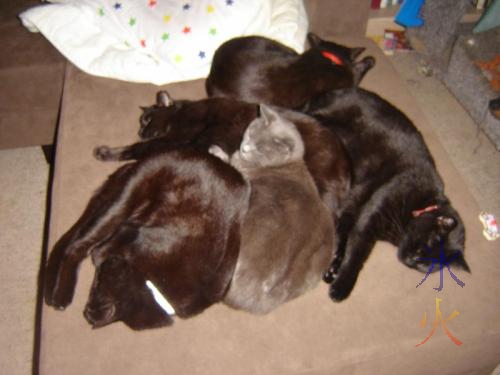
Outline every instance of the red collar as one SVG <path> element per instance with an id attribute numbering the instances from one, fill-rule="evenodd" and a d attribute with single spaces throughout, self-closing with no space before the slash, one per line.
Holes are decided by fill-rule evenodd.
<path id="1" fill-rule="evenodd" d="M 439 208 L 438 205 L 431 205 L 433 206 L 429 206 L 423 209 L 412 211 L 412 213 L 414 217 L 418 217 L 422 214 L 428 212 L 434 211 L 438 209 Z"/>
<path id="2" fill-rule="evenodd" d="M 326 58 L 333 62 L 334 64 L 339 65 L 343 65 L 343 63 L 341 59 L 339 57 L 332 53 L 327 51 L 321 51 L 321 54 Z"/>

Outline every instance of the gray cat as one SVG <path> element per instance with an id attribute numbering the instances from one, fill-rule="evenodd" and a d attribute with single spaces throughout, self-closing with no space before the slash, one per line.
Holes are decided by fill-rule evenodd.
<path id="1" fill-rule="evenodd" d="M 261 115 L 251 122 L 244 134 L 240 149 L 229 157 L 219 146 L 211 146 L 209 151 L 229 163 L 242 173 L 251 186 L 250 207 L 242 223 L 240 253 L 233 278 L 228 291 L 223 302 L 231 307 L 257 314 L 265 314 L 287 301 L 297 297 L 317 285 L 332 258 L 333 250 L 333 222 L 330 214 L 320 199 L 316 186 L 303 160 L 304 146 L 302 139 L 294 124 L 285 118 L 277 109 L 261 105 L 260 109 Z"/>

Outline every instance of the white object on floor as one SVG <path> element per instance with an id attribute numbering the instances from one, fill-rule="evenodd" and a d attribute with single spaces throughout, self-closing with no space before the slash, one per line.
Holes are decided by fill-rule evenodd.
<path id="1" fill-rule="evenodd" d="M 484 228 L 483 231 L 483 235 L 487 240 L 492 241 L 496 240 L 496 239 L 500 238 L 500 234 L 499 229 L 495 215 L 482 211 L 479 215 L 479 219 L 482 223 Z"/>

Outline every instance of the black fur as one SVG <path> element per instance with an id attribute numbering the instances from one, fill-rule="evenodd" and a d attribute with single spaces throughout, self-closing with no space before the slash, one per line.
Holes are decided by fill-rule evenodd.
<path id="1" fill-rule="evenodd" d="M 273 40 L 262 37 L 252 36 L 232 39 L 220 46 L 215 52 L 210 73 L 206 81 L 206 89 L 209 96 L 214 97 L 228 97 L 249 102 L 262 103 L 295 109 L 300 109 L 310 98 L 333 89 L 357 86 L 363 77 L 375 64 L 374 58 L 369 56 L 356 63 L 355 59 L 364 51 L 364 48 L 351 48 L 321 39 L 313 33 L 308 33 L 310 48 L 300 55 L 291 49 Z M 339 59 L 340 64 L 335 63 L 323 56 L 321 52 L 331 52 Z"/>
<path id="2" fill-rule="evenodd" d="M 90 254 L 96 269 L 94 281 L 84 314 L 89 323 L 96 328 L 120 320 L 133 329 L 152 328 L 172 324 L 172 318 L 159 307 L 145 283 L 149 279 L 169 301 L 180 318 L 186 318 L 199 313 L 212 304 L 221 300 L 227 291 L 238 258 L 240 237 L 239 229 L 242 218 L 248 207 L 249 187 L 238 172 L 212 155 L 189 150 L 182 150 L 154 156 L 120 167 L 93 196 L 79 220 L 69 229 L 55 245 L 49 257 L 45 287 L 45 302 L 57 309 L 63 309 L 72 302 L 80 263 Z"/>
<path id="3" fill-rule="evenodd" d="M 227 98 L 212 98 L 196 101 L 172 101 L 166 92 L 158 92 L 157 103 L 153 106 L 145 108 L 141 120 L 140 135 L 147 140 L 129 146 L 113 148 L 106 146 L 97 147 L 94 151 L 96 158 L 103 161 L 116 160 L 137 160 L 170 150 L 185 147 L 195 148 L 206 153 L 211 145 L 218 145 L 228 154 L 234 153 L 239 147 L 244 133 L 249 123 L 258 116 L 258 106 L 244 102 Z M 306 150 L 304 160 L 314 180 L 321 198 L 336 220 L 340 201 L 342 201 L 350 185 L 350 165 L 342 142 L 335 134 L 320 126 L 318 122 L 309 116 L 293 111 L 286 111 L 285 116 L 295 124 L 304 142 Z"/>
<path id="4" fill-rule="evenodd" d="M 433 257 L 439 259 L 440 247 L 444 249 L 447 259 L 464 250 L 464 229 L 461 219 L 445 195 L 443 182 L 436 169 L 435 163 L 420 133 L 412 123 L 402 112 L 378 95 L 359 88 L 351 88 L 331 92 L 310 101 L 308 112 L 341 138 L 346 148 L 352 165 L 353 175 L 352 186 L 347 198 L 341 204 L 337 235 L 339 243 L 336 256 L 324 278 L 331 284 L 330 295 L 333 300 L 340 301 L 348 297 L 352 290 L 363 265 L 377 240 L 387 241 L 398 247 L 398 257 L 405 265 L 423 272 L 428 272 L 430 261 L 420 261 L 419 257 Z M 451 264 L 469 271 L 462 253 Z M 437 209 L 414 217 L 413 212 L 437 204 Z M 425 246 L 432 250 L 429 254 Z"/>

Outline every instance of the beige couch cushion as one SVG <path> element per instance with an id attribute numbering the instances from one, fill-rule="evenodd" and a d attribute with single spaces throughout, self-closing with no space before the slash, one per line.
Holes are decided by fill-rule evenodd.
<path id="1" fill-rule="evenodd" d="M 389 62 L 374 44 L 363 38 L 335 38 L 349 45 L 368 45 L 370 54 L 376 55 L 377 65 L 366 77 L 363 85 L 390 100 L 406 113 L 423 133 L 446 184 L 447 193 L 463 218 L 467 230 L 466 258 L 472 270 L 472 275 L 457 271 L 456 275 L 467 285 L 459 287 L 444 268 L 444 288 L 440 293 L 432 288 L 439 286 L 439 273 L 433 274 L 418 288 L 415 288 L 425 275 L 409 269 L 398 262 L 395 247 L 379 242 L 364 268 L 350 298 L 341 304 L 329 301 L 326 284 L 264 316 L 255 316 L 220 305 L 213 306 L 197 317 L 183 321 L 178 319 L 172 328 L 135 332 L 120 323 L 93 331 L 82 316 L 94 270 L 88 259 L 82 266 L 73 303 L 62 313 L 44 305 L 41 333 L 40 371 L 44 374 L 263 374 L 404 373 L 408 374 L 427 373 L 451 374 L 464 373 L 488 373 L 499 360 L 500 332 L 500 263 L 497 243 L 489 243 L 482 237 L 477 205 L 403 83 Z M 157 87 L 133 84 L 91 77 L 69 66 L 65 85 L 61 122 L 58 137 L 50 228 L 50 247 L 73 224 L 82 212 L 92 193 L 118 165 L 96 161 L 92 156 L 93 147 L 100 144 L 123 145 L 137 140 L 139 105 L 152 104 Z M 449 339 L 440 324 L 428 342 L 421 346 L 414 347 L 429 335 L 434 324 L 436 298 L 441 298 L 440 309 L 445 320 L 457 309 L 460 314 L 447 323 L 448 330 L 464 344 L 458 347 Z M 196 81 L 166 86 L 174 98 L 200 98 L 204 96 L 203 81 Z M 427 324 L 420 329 L 423 314 L 427 312 Z"/>

